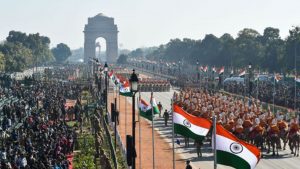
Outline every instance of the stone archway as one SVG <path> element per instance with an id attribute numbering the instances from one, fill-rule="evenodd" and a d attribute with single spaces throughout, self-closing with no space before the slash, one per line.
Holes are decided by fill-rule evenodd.
<path id="1" fill-rule="evenodd" d="M 106 54 L 107 62 L 110 63 L 115 63 L 118 57 L 118 32 L 117 25 L 114 24 L 114 18 L 108 17 L 100 13 L 92 18 L 88 18 L 88 24 L 85 25 L 84 32 L 84 62 L 87 64 L 90 58 L 95 58 L 96 56 L 96 50 L 95 52 L 96 46 L 96 39 L 100 37 L 104 38 L 106 41 Z"/>

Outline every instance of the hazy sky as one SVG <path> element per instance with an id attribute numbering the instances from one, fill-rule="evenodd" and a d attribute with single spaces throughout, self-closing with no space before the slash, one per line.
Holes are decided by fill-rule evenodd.
<path id="1" fill-rule="evenodd" d="M 202 39 L 205 35 L 211 33 L 220 36 L 225 33 L 229 33 L 235 37 L 240 29 L 246 28 L 253 28 L 262 33 L 264 28 L 269 26 L 279 28 L 281 36 L 285 38 L 288 34 L 288 30 L 293 26 L 300 25 L 300 0 L 0 0 L 0 41 L 6 38 L 10 30 L 16 30 L 28 33 L 34 33 L 38 32 L 51 38 L 51 47 L 61 42 L 68 44 L 73 49 L 83 46 L 84 40 L 83 29 L 88 17 L 92 17 L 99 13 L 103 13 L 108 16 L 114 17 L 119 30 L 119 45 L 123 48 L 131 49 L 148 46 L 156 46 L 163 43 L 167 43 L 171 38 L 185 38 Z"/>

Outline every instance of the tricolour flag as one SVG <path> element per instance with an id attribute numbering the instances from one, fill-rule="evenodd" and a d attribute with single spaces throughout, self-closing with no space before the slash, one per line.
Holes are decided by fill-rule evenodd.
<path id="1" fill-rule="evenodd" d="M 111 70 L 108 74 L 109 78 L 112 78 L 113 74 L 113 70 Z"/>
<path id="2" fill-rule="evenodd" d="M 281 77 L 279 74 L 275 74 L 275 76 L 274 77 L 276 82 L 278 82 L 283 79 Z"/>
<path id="3" fill-rule="evenodd" d="M 300 77 L 299 76 L 295 76 L 295 81 L 298 83 L 300 83 Z"/>
<path id="4" fill-rule="evenodd" d="M 203 68 L 203 72 L 207 72 L 208 68 L 208 66 L 206 66 Z"/>
<path id="5" fill-rule="evenodd" d="M 216 129 L 216 143 L 217 159 L 217 163 L 229 166 L 240 169 L 254 169 L 258 162 L 259 162 L 261 153 L 259 149 L 253 145 L 250 144 L 238 139 L 238 138 L 231 133 L 225 129 L 219 124 L 217 124 Z"/>
<path id="6" fill-rule="evenodd" d="M 210 129 L 212 124 L 209 120 L 191 115 L 186 112 L 179 106 L 175 104 L 173 106 L 173 110 L 174 132 L 181 135 L 185 137 L 191 138 L 195 140 L 202 140 L 206 136 Z"/>
<path id="7" fill-rule="evenodd" d="M 202 71 L 203 71 L 204 67 L 202 66 L 200 66 L 199 70 Z"/>
<path id="8" fill-rule="evenodd" d="M 130 97 L 132 97 L 132 93 L 130 89 L 130 86 L 128 81 L 123 81 L 123 85 L 122 83 L 120 86 L 119 94 L 123 96 Z"/>
<path id="9" fill-rule="evenodd" d="M 214 73 L 216 72 L 216 68 L 214 66 L 212 69 L 213 74 Z"/>
<path id="10" fill-rule="evenodd" d="M 147 103 L 145 100 L 141 99 L 140 100 L 139 107 L 140 115 L 145 118 L 151 121 L 152 121 L 153 117 L 152 116 L 152 109 L 151 104 Z M 155 100 L 153 97 L 152 101 L 153 99 L 153 112 L 154 116 L 155 114 L 159 114 L 159 110 Z"/>
<path id="11" fill-rule="evenodd" d="M 222 75 L 224 72 L 224 66 L 222 66 L 219 71 L 219 75 Z"/>
<path id="12" fill-rule="evenodd" d="M 233 68 L 230 73 L 230 77 L 232 77 L 234 73 Z"/>
<path id="13" fill-rule="evenodd" d="M 239 77 L 244 77 L 246 73 L 246 72 L 247 71 L 243 70 L 239 73 Z"/>

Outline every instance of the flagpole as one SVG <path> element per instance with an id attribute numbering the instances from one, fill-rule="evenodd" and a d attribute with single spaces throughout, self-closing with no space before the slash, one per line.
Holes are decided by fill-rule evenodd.
<path id="1" fill-rule="evenodd" d="M 295 87 L 294 91 L 295 89 L 294 93 L 295 91 L 294 96 L 294 109 L 296 112 L 296 100 L 297 96 L 296 92 L 297 86 L 296 88 L 297 84 L 296 85 L 297 72 L 296 61 L 297 57 L 296 59 L 297 55 L 297 49 L 296 42 L 295 40 L 294 53 L 295 51 L 294 61 L 295 75 L 295 80 L 294 78 L 295 82 Z"/>
<path id="2" fill-rule="evenodd" d="M 201 69 L 197 71 L 199 71 L 199 87 L 201 91 L 201 72 L 202 70 Z M 197 69 L 199 69 L 198 67 Z"/>
<path id="3" fill-rule="evenodd" d="M 152 112 L 152 144 L 153 158 L 153 169 L 155 169 L 155 149 L 154 134 L 154 117 L 153 102 L 153 88 L 152 86 L 151 97 L 151 106 L 152 110 L 151 108 Z"/>
<path id="4" fill-rule="evenodd" d="M 260 71 L 260 67 L 259 70 L 256 82 L 257 82 L 257 95 L 256 99 L 258 102 L 259 89 L 259 79 Z"/>
<path id="5" fill-rule="evenodd" d="M 216 145 L 216 117 L 217 116 L 213 115 L 213 144 L 214 158 L 214 169 L 217 169 L 217 160 Z"/>
<path id="6" fill-rule="evenodd" d="M 175 160 L 175 154 L 174 139 L 174 117 L 173 113 L 174 115 L 173 110 L 173 99 L 171 99 L 171 106 L 172 120 L 172 143 L 173 157 L 173 169 L 176 169 Z"/>
<path id="7" fill-rule="evenodd" d="M 138 113 L 139 128 L 139 168 L 142 169 L 141 156 L 142 155 L 141 152 L 141 124 L 140 117 L 140 113 Z M 139 105 L 139 103 L 141 99 L 141 93 L 139 90 L 139 96 L 137 105 Z"/>
<path id="8" fill-rule="evenodd" d="M 127 99 L 124 95 L 123 98 L 124 96 L 125 108 L 125 138 L 127 135 Z"/>
<path id="9" fill-rule="evenodd" d="M 276 85 L 276 79 L 275 78 L 276 74 L 274 72 L 274 82 L 273 95 L 273 114 L 275 114 L 275 107 L 274 102 L 275 104 L 275 99 Z"/>
<path id="10" fill-rule="evenodd" d="M 120 100 L 120 83 L 119 86 L 119 112 L 120 110 L 120 103 L 121 105 Z"/>

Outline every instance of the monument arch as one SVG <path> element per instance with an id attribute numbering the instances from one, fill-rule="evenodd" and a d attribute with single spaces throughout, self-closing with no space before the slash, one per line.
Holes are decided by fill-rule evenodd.
<path id="1" fill-rule="evenodd" d="M 96 56 L 96 39 L 100 37 L 104 38 L 106 42 L 106 59 L 108 63 L 115 63 L 118 57 L 118 29 L 114 22 L 114 18 L 108 17 L 101 13 L 91 18 L 88 18 L 88 24 L 85 25 L 84 32 L 84 62 L 87 64 L 90 58 L 95 58 Z"/>

